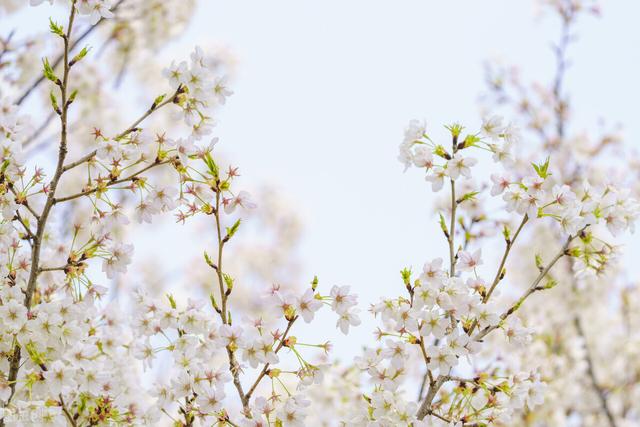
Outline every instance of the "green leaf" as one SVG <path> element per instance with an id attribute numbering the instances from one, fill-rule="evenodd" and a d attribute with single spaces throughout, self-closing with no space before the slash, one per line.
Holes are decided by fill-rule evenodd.
<path id="1" fill-rule="evenodd" d="M 475 200 L 475 196 L 476 196 L 481 192 L 477 191 L 473 191 L 465 194 L 459 199 L 458 199 L 457 203 L 459 204 L 469 200 Z"/>
<path id="2" fill-rule="evenodd" d="M 69 65 L 72 66 L 78 62 L 86 56 L 90 49 L 91 48 L 83 47 L 79 53 L 73 57 L 74 58 L 70 61 Z"/>
<path id="3" fill-rule="evenodd" d="M 229 275 L 225 273 L 223 273 L 223 277 L 228 291 L 232 290 L 233 288 L 234 283 L 234 279 Z"/>
<path id="4" fill-rule="evenodd" d="M 458 137 L 464 129 L 464 128 L 461 124 L 456 123 L 449 125 L 445 126 L 445 128 L 449 130 L 451 133 L 453 137 Z"/>
<path id="5" fill-rule="evenodd" d="M 540 178 L 545 179 L 549 176 L 548 169 L 550 161 L 550 157 L 547 157 L 547 158 L 544 164 L 538 165 L 534 163 L 531 164 Z"/>
<path id="6" fill-rule="evenodd" d="M 451 159 L 451 155 L 448 153 L 447 152 L 442 145 L 438 145 L 435 147 L 434 154 L 436 155 L 447 160 L 449 160 Z"/>
<path id="7" fill-rule="evenodd" d="M 544 270 L 544 263 L 542 257 L 538 254 L 536 254 L 535 257 L 535 262 L 536 266 L 540 271 Z"/>
<path id="8" fill-rule="evenodd" d="M 439 223 L 441 228 L 443 232 L 447 238 L 449 237 L 449 233 L 447 228 L 444 216 L 440 213 L 439 216 Z"/>
<path id="9" fill-rule="evenodd" d="M 47 58 L 46 57 L 42 59 L 43 65 L 43 71 L 45 78 L 55 83 L 57 83 L 59 80 L 55 74 L 53 69 L 50 64 Z"/>
<path id="10" fill-rule="evenodd" d="M 475 135 L 467 135 L 462 143 L 459 147 L 459 149 L 462 149 L 476 146 L 476 143 L 480 141 L 481 140 L 479 136 Z"/>
<path id="11" fill-rule="evenodd" d="M 50 24 L 49 28 L 52 33 L 57 35 L 61 37 L 64 37 L 65 35 L 63 31 L 63 27 L 55 22 L 50 18 L 49 20 Z"/>
<path id="12" fill-rule="evenodd" d="M 74 102 L 76 98 L 78 93 L 78 89 L 74 89 L 70 95 L 68 102 L 68 104 L 70 104 Z"/>
<path id="13" fill-rule="evenodd" d="M 209 171 L 211 175 L 217 179 L 219 176 L 219 169 L 217 165 L 209 152 L 204 157 L 204 161 L 207 166 Z"/>
<path id="14" fill-rule="evenodd" d="M 167 94 L 163 94 L 157 97 L 156 97 L 151 107 L 151 110 L 155 110 L 159 104 L 163 101 L 166 95 Z"/>
<path id="15" fill-rule="evenodd" d="M 503 229 L 502 233 L 505 239 L 505 241 L 510 242 L 511 240 L 511 231 L 509 227 L 505 224 L 503 227 Z"/>
<path id="16" fill-rule="evenodd" d="M 52 107 L 56 113 L 60 114 L 61 112 L 55 95 L 52 90 L 50 93 L 50 99 Z"/>
<path id="17" fill-rule="evenodd" d="M 238 219 L 231 227 L 227 227 L 226 229 L 227 235 L 225 239 L 225 240 L 229 240 L 237 231 L 240 225 L 241 221 L 241 219 Z"/>
<path id="18" fill-rule="evenodd" d="M 558 284 L 557 280 L 553 279 L 554 278 L 549 278 L 544 286 L 544 289 L 551 289 L 557 285 Z"/>
<path id="19" fill-rule="evenodd" d="M 175 300 L 172 294 L 167 294 L 167 297 L 169 301 L 172 308 L 175 309 L 176 309 L 177 305 Z"/>
<path id="20" fill-rule="evenodd" d="M 217 311 L 219 311 L 220 310 L 217 304 L 217 302 L 214 295 L 212 294 L 210 294 L 210 301 L 213 308 Z"/>
<path id="21" fill-rule="evenodd" d="M 403 268 L 405 269 L 401 270 L 401 274 L 403 281 L 405 285 L 410 285 L 411 279 L 411 269 L 409 268 Z"/>
<path id="22" fill-rule="evenodd" d="M 211 267 L 215 269 L 217 268 L 206 251 L 204 251 L 204 257 L 207 264 Z"/>

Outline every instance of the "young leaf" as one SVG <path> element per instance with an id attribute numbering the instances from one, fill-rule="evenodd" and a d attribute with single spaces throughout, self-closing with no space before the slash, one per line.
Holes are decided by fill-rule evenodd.
<path id="1" fill-rule="evenodd" d="M 166 95 L 167 94 L 163 94 L 157 97 L 156 97 L 150 109 L 151 110 L 155 110 L 159 104 L 163 101 Z"/>
<path id="2" fill-rule="evenodd" d="M 73 58 L 70 62 L 69 65 L 72 66 L 82 59 L 86 56 L 90 49 L 91 48 L 83 47 L 79 53 L 75 56 Z"/>
<path id="3" fill-rule="evenodd" d="M 225 273 L 223 273 L 223 275 L 224 281 L 227 287 L 227 292 L 231 291 L 233 288 L 234 283 L 234 279 L 229 275 Z"/>
<path id="4" fill-rule="evenodd" d="M 64 37 L 65 35 L 63 31 L 63 27 L 55 22 L 50 18 L 49 20 L 50 24 L 50 30 L 52 33 L 57 35 L 61 37 Z"/>
<path id="5" fill-rule="evenodd" d="M 50 99 L 52 107 L 56 113 L 60 115 L 61 113 L 61 111 L 58 104 L 57 99 L 52 90 L 50 93 Z"/>
<path id="6" fill-rule="evenodd" d="M 212 176 L 217 179 L 219 176 L 219 170 L 217 165 L 209 152 L 204 157 L 203 159 L 208 168 L 209 171 Z"/>
<path id="7" fill-rule="evenodd" d="M 68 100 L 68 104 L 70 104 L 74 102 L 76 97 L 77 97 L 78 91 L 78 89 L 74 89 L 70 95 Z"/>
<path id="8" fill-rule="evenodd" d="M 175 300 L 172 294 L 167 294 L 167 297 L 169 301 L 172 308 L 175 309 L 176 309 L 177 305 Z"/>
<path id="9" fill-rule="evenodd" d="M 225 238 L 227 241 L 236 233 L 240 225 L 241 221 L 241 219 L 238 219 L 231 227 L 227 227 L 226 229 L 227 235 Z"/>
<path id="10" fill-rule="evenodd" d="M 401 274 L 403 281 L 405 285 L 410 285 L 411 277 L 411 269 L 409 268 L 403 268 L 405 269 L 401 270 Z"/>
<path id="11" fill-rule="evenodd" d="M 511 231 L 509 227 L 505 224 L 503 228 L 503 232 L 502 233 L 504 237 L 506 242 L 510 242 L 511 240 Z"/>
<path id="12" fill-rule="evenodd" d="M 534 163 L 532 163 L 532 165 L 540 178 L 545 179 L 549 176 L 548 169 L 550 161 L 550 157 L 547 157 L 547 158 L 544 164 L 538 165 Z"/>
<path id="13" fill-rule="evenodd" d="M 42 59 L 43 65 L 43 71 L 45 78 L 57 84 L 59 80 L 55 74 L 53 69 L 50 64 L 47 58 L 46 57 Z"/>
<path id="14" fill-rule="evenodd" d="M 449 234 L 444 217 L 442 214 L 439 214 L 439 223 L 442 230 L 444 234 L 447 238 L 449 238 Z"/>
<path id="15" fill-rule="evenodd" d="M 458 205 L 466 201 L 471 200 L 475 200 L 475 196 L 479 194 L 478 190 L 464 194 L 460 199 L 457 200 Z"/>

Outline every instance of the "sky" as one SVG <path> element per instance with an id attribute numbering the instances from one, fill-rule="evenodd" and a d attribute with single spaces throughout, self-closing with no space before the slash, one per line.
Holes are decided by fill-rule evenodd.
<path id="1" fill-rule="evenodd" d="M 430 188 L 418 171 L 405 172 L 396 158 L 405 125 L 413 118 L 426 119 L 435 135 L 445 136 L 442 126 L 457 121 L 473 129 L 480 125 L 479 97 L 484 90 L 483 62 L 496 57 L 522 68 L 524 80 L 549 81 L 555 68 L 550 46 L 560 30 L 554 18 L 541 15 L 534 1 L 493 0 L 473 1 L 287 0 L 259 1 L 202 1 L 188 32 L 170 44 L 162 56 L 183 59 L 195 44 L 226 46 L 237 59 L 234 93 L 221 113 L 216 132 L 226 155 L 240 167 L 247 183 L 275 185 L 304 217 L 305 229 L 300 252 L 306 278 L 317 274 L 326 285 L 348 284 L 359 294 L 364 307 L 384 295 L 392 295 L 402 289 L 398 271 L 407 265 L 416 268 L 445 250 L 444 242 L 432 215 Z M 586 18 L 579 26 L 579 43 L 571 48 L 567 87 L 577 111 L 574 120 L 581 126 L 592 127 L 602 117 L 623 125 L 627 145 L 639 148 L 640 124 L 636 102 L 640 97 L 640 32 L 636 20 L 640 12 L 640 2 L 611 1 L 604 5 L 602 19 Z M 347 357 L 346 344 L 370 342 L 372 327 L 360 327 L 349 339 L 340 336 L 329 322 L 319 327 L 334 341 L 338 354 Z M 637 238 L 627 241 L 634 248 Z"/>
<path id="2" fill-rule="evenodd" d="M 192 44 L 214 42 L 227 46 L 238 60 L 233 96 L 221 115 L 218 130 L 223 146 L 250 179 L 273 183 L 293 201 L 305 218 L 305 231 L 301 253 L 307 275 L 318 274 L 323 282 L 351 285 L 365 304 L 400 291 L 399 270 L 406 265 L 417 269 L 427 260 L 444 252 L 444 241 L 431 215 L 430 188 L 418 171 L 404 173 L 396 157 L 406 123 L 413 118 L 426 119 L 434 134 L 443 136 L 442 125 L 458 121 L 474 129 L 480 122 L 478 98 L 484 90 L 483 62 L 496 57 L 521 67 L 525 79 L 547 81 L 553 77 L 554 65 L 550 44 L 560 30 L 553 17 L 541 15 L 534 1 L 328 1 L 218 1 L 203 3 L 189 32 L 176 43 L 176 49 L 188 49 Z M 601 19 L 587 18 L 578 26 L 579 42 L 571 49 L 567 88 L 577 111 L 574 119 L 580 126 L 591 127 L 602 117 L 623 125 L 628 145 L 639 148 L 640 128 L 635 103 L 640 94 L 637 78 L 640 73 L 640 32 L 636 24 L 640 2 L 606 2 Z M 339 355 L 348 343 L 370 341 L 371 327 L 360 327 L 347 340 L 330 331 Z"/>

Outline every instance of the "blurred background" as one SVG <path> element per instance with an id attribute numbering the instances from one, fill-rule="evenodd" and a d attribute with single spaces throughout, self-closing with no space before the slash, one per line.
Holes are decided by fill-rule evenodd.
<path id="1" fill-rule="evenodd" d="M 546 16 L 536 2 L 500 0 L 443 2 L 425 1 L 326 0 L 321 2 L 301 1 L 201 1 L 186 32 L 173 40 L 154 58 L 161 63 L 185 59 L 195 44 L 223 52 L 233 68 L 232 96 L 220 112 L 215 134 L 221 138 L 219 148 L 229 162 L 240 167 L 243 185 L 260 193 L 264 187 L 278 194 L 278 203 L 284 204 L 288 220 L 280 230 L 293 232 L 291 250 L 295 255 L 295 280 L 308 284 L 315 274 L 326 291 L 334 284 L 349 285 L 359 294 L 362 308 L 402 287 L 399 272 L 404 266 L 419 270 L 425 261 L 443 254 L 446 246 L 433 216 L 433 199 L 430 186 L 416 170 L 405 172 L 396 158 L 404 127 L 411 118 L 426 119 L 433 138 L 447 141 L 443 125 L 458 121 L 473 130 L 479 127 L 482 116 L 479 101 L 486 91 L 485 62 L 492 59 L 519 66 L 523 80 L 551 81 L 556 67 L 550 41 L 558 39 L 560 27 L 554 16 Z M 577 30 L 580 40 L 570 49 L 566 85 L 574 107 L 572 124 L 594 129 L 605 115 L 609 124 L 619 124 L 627 148 L 637 148 L 640 135 L 637 102 L 640 97 L 640 33 L 637 29 L 640 2 L 604 2 L 601 16 L 580 20 Z M 175 293 L 189 277 L 183 273 L 193 258 L 201 256 L 204 244 L 171 220 L 142 228 L 133 261 L 150 260 L 154 276 L 169 281 Z M 334 317 L 327 312 L 312 333 L 332 340 L 337 358 L 350 358 L 358 351 L 356 345 L 372 341 L 371 328 L 363 326 L 345 338 L 334 327 Z M 3 20 L 3 33 L 14 27 L 25 31 L 46 29 L 52 9 L 45 7 L 25 9 Z M 637 236 L 626 238 L 628 274 L 637 278 L 640 268 L 632 261 L 640 248 Z M 260 239 L 266 231 L 255 225 L 247 229 L 244 237 Z M 252 254 L 268 265 L 279 261 L 258 250 Z M 125 75 L 123 86 L 136 94 L 135 82 Z M 251 283 L 257 293 L 271 285 Z M 122 280 L 145 280 L 131 275 Z"/>

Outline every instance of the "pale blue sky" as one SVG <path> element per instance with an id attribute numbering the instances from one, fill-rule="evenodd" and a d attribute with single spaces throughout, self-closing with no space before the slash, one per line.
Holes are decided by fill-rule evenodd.
<path id="1" fill-rule="evenodd" d="M 400 290 L 399 270 L 404 266 L 419 268 L 426 259 L 443 252 L 444 246 L 439 230 L 430 217 L 430 189 L 420 173 L 403 173 L 396 157 L 404 126 L 412 118 L 425 118 L 433 129 L 456 120 L 474 127 L 479 123 L 478 96 L 484 89 L 482 61 L 496 56 L 521 67 L 526 79 L 549 80 L 555 69 L 549 43 L 557 38 L 559 28 L 556 20 L 538 16 L 533 2 L 527 1 L 305 1 L 212 1 L 203 6 L 187 36 L 178 43 L 186 49 L 194 42 L 216 41 L 227 45 L 239 59 L 234 96 L 223 113 L 218 130 L 224 146 L 251 179 L 274 182 L 295 201 L 306 216 L 306 230 L 302 252 L 309 274 L 316 273 L 327 283 L 351 284 L 367 303 Z M 636 20 L 640 11 L 640 2 L 605 2 L 603 19 L 587 18 L 579 25 L 580 40 L 569 53 L 574 66 L 568 71 L 568 88 L 576 109 L 576 123 L 591 128 L 600 117 L 623 124 L 629 146 L 639 146 L 640 128 L 635 103 L 640 97 L 640 42 Z M 359 328 L 354 337 L 360 343 L 370 339 L 370 327 Z M 353 341 L 337 337 L 336 348 Z"/>

